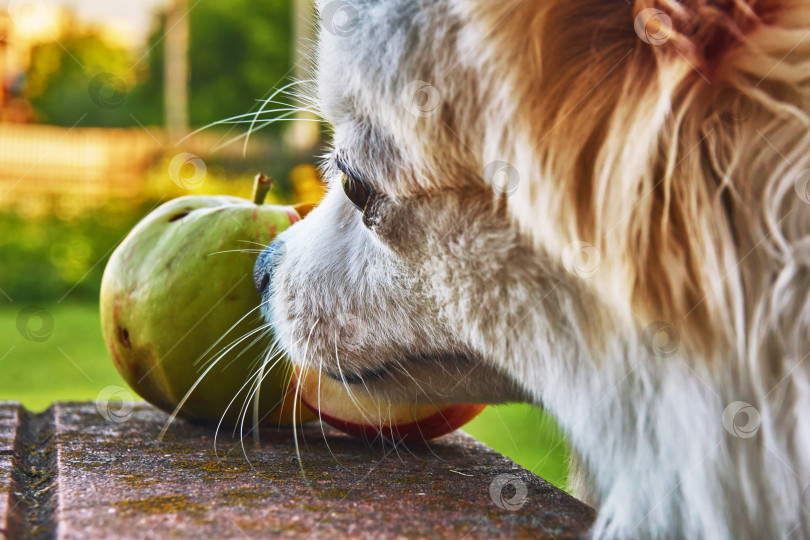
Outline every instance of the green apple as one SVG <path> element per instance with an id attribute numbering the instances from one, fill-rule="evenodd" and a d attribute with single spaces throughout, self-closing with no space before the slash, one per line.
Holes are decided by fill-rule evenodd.
<path id="1" fill-rule="evenodd" d="M 144 218 L 113 253 L 103 275 L 100 300 L 103 335 L 117 370 L 142 398 L 170 413 L 180 405 L 179 414 L 187 418 L 216 421 L 236 422 L 253 383 L 247 382 L 255 375 L 273 339 L 259 312 L 259 299 L 251 276 L 259 250 L 301 217 L 294 206 L 262 205 L 269 183 L 259 178 L 255 201 L 227 196 L 185 196 L 164 204 Z M 291 364 L 283 356 L 273 368 L 265 371 L 258 398 L 250 402 L 265 423 L 291 424 L 296 410 L 296 423 L 313 419 L 312 413 L 296 401 L 294 386 L 290 385 Z"/>

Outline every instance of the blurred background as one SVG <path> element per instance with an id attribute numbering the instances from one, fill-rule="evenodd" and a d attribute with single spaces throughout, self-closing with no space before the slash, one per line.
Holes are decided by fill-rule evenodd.
<path id="1" fill-rule="evenodd" d="M 256 172 L 270 173 L 276 180 L 267 202 L 292 203 L 317 200 L 325 192 L 315 164 L 329 140 L 328 128 L 290 105 L 301 105 L 282 89 L 262 114 L 248 140 L 251 117 L 233 118 L 258 111 L 273 93 L 312 73 L 306 52 L 310 50 L 316 21 L 310 0 L 51 0 L 0 0 L 0 400 L 18 400 L 31 410 L 42 411 L 55 401 L 96 399 L 101 390 L 111 385 L 126 386 L 111 362 L 101 335 L 98 305 L 99 284 L 108 257 L 132 227 L 154 207 L 175 197 L 190 194 L 226 194 L 249 197 Z M 568 446 L 554 423 L 537 408 L 521 405 L 490 407 L 464 430 L 565 490 Z M 195 155 L 205 168 L 204 181 L 191 184 L 170 176 L 168 163 L 181 152 Z"/>

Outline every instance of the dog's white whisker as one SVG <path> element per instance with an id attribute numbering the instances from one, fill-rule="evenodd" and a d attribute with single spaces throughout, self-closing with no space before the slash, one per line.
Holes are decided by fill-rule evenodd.
<path id="1" fill-rule="evenodd" d="M 338 465 L 342 467 L 342 463 L 337 458 L 331 449 L 328 440 L 328 438 L 325 433 L 321 410 L 322 410 L 321 401 L 321 382 L 323 371 L 323 359 L 319 357 L 318 375 L 317 398 L 317 405 L 319 421 L 319 425 L 324 442 L 330 454 Z"/>
<path id="2" fill-rule="evenodd" d="M 268 104 L 276 104 L 290 108 L 294 108 L 295 104 L 273 101 L 277 95 L 287 95 L 288 90 L 296 85 L 307 84 L 313 82 L 309 80 L 294 80 L 288 84 L 275 90 L 266 100 L 257 100 L 263 103 L 259 110 L 270 113 L 274 111 L 267 111 L 264 107 Z M 228 124 L 235 120 L 245 118 L 254 118 L 258 115 L 255 111 L 238 115 L 232 116 L 228 118 L 213 122 L 193 131 L 180 140 L 178 144 L 181 144 L 195 135 L 205 130 L 218 125 Z"/>
<path id="3" fill-rule="evenodd" d="M 240 389 L 236 391 L 233 397 L 228 404 L 219 420 L 216 430 L 214 433 L 214 454 L 217 455 L 217 439 L 218 435 L 229 409 L 233 406 L 234 402 L 238 399 L 243 390 L 250 384 L 251 388 L 255 388 L 255 384 L 261 384 L 258 380 L 259 376 L 259 372 L 257 371 L 248 377 L 247 379 Z M 263 366 L 272 361 L 274 362 L 267 371 L 270 371 L 280 359 L 273 360 L 276 356 L 277 352 L 269 351 L 265 355 L 265 359 L 262 363 Z M 244 417 L 241 411 L 236 418 L 240 419 Z M 236 434 L 236 426 L 234 426 L 234 430 L 231 435 L 233 438 Z"/>
<path id="4" fill-rule="evenodd" d="M 286 119 L 289 121 L 314 122 L 321 122 L 315 119 L 290 117 L 301 112 L 300 110 L 294 109 L 282 110 L 280 109 L 276 111 L 265 111 L 268 112 L 283 112 L 288 114 L 268 119 L 264 119 L 258 124 L 262 125 L 266 123 L 270 124 L 280 120 Z M 228 125 L 253 124 L 255 123 L 250 120 L 237 120 L 228 122 Z M 249 136 L 247 130 L 243 135 L 245 137 Z M 226 146 L 231 143 L 227 143 Z"/>
<path id="5" fill-rule="evenodd" d="M 292 121 L 308 121 L 305 119 L 300 119 L 294 118 L 290 119 L 290 117 L 298 114 L 297 111 L 291 111 L 280 115 L 270 120 L 264 121 L 255 129 L 261 129 L 265 127 L 284 120 L 289 119 Z M 244 138 L 247 138 L 252 131 L 246 132 L 231 138 L 214 146 L 211 151 L 216 152 Z"/>
<path id="6" fill-rule="evenodd" d="M 278 94 L 283 92 L 292 86 L 302 84 L 294 80 L 293 82 L 279 89 L 271 95 L 268 99 L 264 101 L 255 115 L 252 121 L 245 137 L 245 141 L 243 149 L 243 155 L 246 155 L 248 142 L 251 134 L 254 130 L 256 122 L 261 114 L 265 110 L 266 106 L 273 102 L 273 100 Z M 294 113 L 298 114 L 302 111 L 299 109 L 293 109 Z"/>
<path id="7" fill-rule="evenodd" d="M 397 362 L 392 365 L 412 380 L 414 384 L 423 396 L 427 397 L 428 400 L 436 409 L 441 414 L 441 406 L 435 402 L 429 394 L 410 373 L 405 366 L 398 362 Z M 424 435 L 420 425 L 417 422 L 417 426 L 424 442 L 429 441 Z M 428 444 L 429 451 L 437 458 L 442 461 L 444 461 L 444 459 L 437 455 Z"/>
<path id="8" fill-rule="evenodd" d="M 246 346 L 232 359 L 223 367 L 223 370 L 229 368 L 235 362 L 241 358 L 253 347 L 272 334 L 271 328 L 269 324 L 266 324 L 246 334 L 246 337 L 251 335 L 254 339 Z M 252 365 L 258 361 L 258 358 L 250 361 L 250 365 Z"/>
<path id="9" fill-rule="evenodd" d="M 212 255 L 228 253 L 244 253 L 255 254 L 260 253 L 264 250 L 260 249 L 236 249 L 232 250 L 226 250 L 208 253 Z"/>
<path id="10" fill-rule="evenodd" d="M 282 351 L 277 351 L 272 359 L 268 353 L 265 360 L 260 367 L 254 374 L 237 393 L 237 397 L 249 382 L 251 378 L 256 378 L 244 399 L 239 415 L 239 439 L 241 448 L 244 456 L 253 471 L 257 472 L 247 454 L 244 444 L 244 425 L 247 415 L 250 402 L 254 402 L 254 421 L 251 430 L 253 433 L 255 445 L 258 449 L 260 442 L 260 435 L 259 430 L 260 422 L 264 419 L 260 417 L 260 409 L 258 399 L 261 385 L 278 363 L 286 360 Z M 276 405 L 283 405 L 286 388 Z M 264 368 L 271 360 L 272 363 L 265 372 Z"/>
<path id="11" fill-rule="evenodd" d="M 261 111 L 263 115 L 268 115 L 278 113 L 289 113 L 312 112 L 298 107 L 283 107 L 275 109 Z M 251 124 L 254 117 L 254 113 L 249 113 L 245 119 L 236 118 L 218 121 L 221 123 L 229 125 L 247 124 Z"/>
<path id="12" fill-rule="evenodd" d="M 253 244 L 260 247 L 262 250 L 268 246 L 268 244 L 263 243 L 259 242 L 241 239 L 242 240 L 238 240 L 238 242 L 243 243 Z"/>
<path id="13" fill-rule="evenodd" d="M 240 318 L 213 343 L 206 349 L 194 363 L 196 365 L 202 360 L 228 335 L 241 323 L 250 316 L 267 304 L 267 301 L 263 301 L 258 305 L 253 308 Z"/>
<path id="14" fill-rule="evenodd" d="M 305 364 L 301 366 L 301 372 L 299 381 L 304 379 L 307 374 L 305 370 L 310 369 L 308 364 L 310 361 L 308 355 L 310 340 L 317 326 L 319 321 L 316 320 L 313 324 L 306 341 L 304 353 Z M 296 457 L 299 464 L 300 471 L 305 482 L 309 485 L 309 482 L 304 469 L 300 451 L 297 430 L 294 428 L 294 442 Z M 300 398 L 300 391 L 301 385 L 300 382 L 296 386 L 294 399 L 293 402 L 293 422 L 295 422 L 297 410 L 297 404 Z"/>
<path id="15" fill-rule="evenodd" d="M 249 123 L 248 120 L 243 121 L 239 118 L 245 118 L 254 116 L 255 113 L 247 113 L 243 115 L 239 115 L 225 119 L 219 120 L 194 130 L 180 140 L 178 144 L 182 144 L 183 143 L 192 137 L 208 129 L 221 125 L 233 125 L 243 123 Z M 289 109 L 293 112 L 297 112 L 293 109 Z M 265 111 L 271 113 L 275 111 Z"/>
<path id="16" fill-rule="evenodd" d="M 228 411 L 244 389 L 248 386 L 255 377 L 257 377 L 257 373 L 252 373 L 248 378 L 240 389 L 236 392 L 234 396 L 228 404 L 220 418 L 215 431 L 214 442 L 214 450 L 216 456 L 217 454 L 217 444 L 218 434 L 225 419 Z M 266 366 L 268 363 L 273 362 L 268 371 L 272 370 L 272 369 L 279 360 L 281 352 L 275 346 L 278 340 L 277 336 L 273 343 L 265 354 L 262 366 Z M 235 435 L 235 430 L 232 435 Z"/>
<path id="17" fill-rule="evenodd" d="M 262 326 L 247 333 L 235 341 L 212 360 L 179 402 L 159 433 L 158 440 L 162 440 L 169 427 L 192 394 L 208 374 L 228 352 L 253 335 L 267 329 Z M 235 326 L 234 324 L 228 332 L 230 332 Z"/>
<path id="18" fill-rule="evenodd" d="M 236 394 L 238 396 L 245 388 L 249 386 L 244 399 L 237 415 L 240 426 L 240 439 L 241 441 L 242 426 L 247 416 L 251 403 L 253 403 L 256 411 L 258 411 L 258 403 L 255 399 L 259 392 L 262 383 L 264 379 L 277 362 L 281 361 L 282 357 L 276 353 L 277 356 L 273 356 L 274 364 L 265 372 L 264 367 L 266 366 L 267 360 L 260 362 L 258 368 L 251 374 L 246 382 Z M 254 417 L 254 422 L 258 422 L 259 419 L 258 414 Z M 236 425 L 234 427 L 233 437 L 236 433 Z M 269 353 L 264 356 L 268 359 Z"/>
<path id="19" fill-rule="evenodd" d="M 252 362 L 249 368 L 253 373 L 256 378 L 248 393 L 247 398 L 240 409 L 239 417 L 244 419 L 247 413 L 247 405 L 250 400 L 251 395 L 258 396 L 260 386 L 265 379 L 279 363 L 286 360 L 284 353 L 278 345 L 280 336 L 275 336 L 273 342 L 268 346 L 263 359 L 261 357 Z M 253 397 L 254 409 L 254 422 L 260 421 L 258 410 L 258 398 Z M 278 404 L 283 404 L 284 400 L 282 395 Z M 241 388 L 238 393 L 241 393 Z"/>
<path id="20" fill-rule="evenodd" d="M 367 420 L 373 417 L 368 411 L 369 410 L 359 402 L 347 383 L 342 371 L 338 353 L 338 337 L 337 330 L 335 330 L 334 348 L 336 365 L 342 383 L 347 392 L 347 394 L 357 409 L 363 416 Z"/>
<path id="21" fill-rule="evenodd" d="M 217 437 L 223 423 L 224 422 L 228 412 L 243 391 L 250 385 L 255 384 L 255 379 L 258 379 L 258 372 L 255 372 L 247 378 L 247 379 L 237 391 L 234 396 L 225 408 L 215 431 L 214 444 L 214 451 L 216 456 L 217 448 Z M 232 437 L 236 435 L 237 425 L 234 425 L 234 429 L 232 433 Z M 237 416 L 237 420 L 243 416 L 240 409 L 240 412 Z"/>

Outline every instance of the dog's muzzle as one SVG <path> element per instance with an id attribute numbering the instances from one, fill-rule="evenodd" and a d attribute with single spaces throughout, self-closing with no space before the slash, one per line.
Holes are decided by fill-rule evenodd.
<path id="1" fill-rule="evenodd" d="M 261 252 L 254 266 L 253 276 L 254 284 L 259 295 L 263 298 L 269 287 L 275 270 L 282 260 L 285 246 L 283 241 L 277 238 Z"/>

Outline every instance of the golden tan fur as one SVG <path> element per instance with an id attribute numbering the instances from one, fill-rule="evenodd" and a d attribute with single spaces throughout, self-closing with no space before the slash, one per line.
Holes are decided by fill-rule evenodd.
<path id="1" fill-rule="evenodd" d="M 323 167 L 333 186 L 318 209 L 283 234 L 264 313 L 295 362 L 334 373 L 343 368 L 388 400 L 497 401 L 530 400 L 556 415 L 578 458 L 572 485 L 600 510 L 593 532 L 598 537 L 760 538 L 810 534 L 810 254 L 810 0 L 785 1 L 457 0 L 353 0 L 340 3 L 355 14 L 350 32 L 321 32 L 316 107 L 334 129 L 334 149 Z M 375 195 L 371 209 L 361 214 L 340 189 L 340 174 L 360 177 Z M 334 321 L 353 320 L 365 339 L 343 343 Z M 507 191 L 488 172 L 493 163 L 515 175 Z M 410 93 L 414 83 L 433 108 L 425 112 Z"/>
<path id="2" fill-rule="evenodd" d="M 523 198 L 515 197 L 515 215 L 522 228 L 537 238 L 549 237 L 534 217 L 541 208 L 556 226 L 547 244 L 562 246 L 579 239 L 595 246 L 611 269 L 605 286 L 627 299 L 640 319 L 676 322 L 689 343 L 709 354 L 734 344 L 737 331 L 732 313 L 743 308 L 744 270 L 757 259 L 738 262 L 766 234 L 766 192 L 786 178 L 778 152 L 751 152 L 768 145 L 756 132 L 781 138 L 783 130 L 799 135 L 806 126 L 806 56 L 810 43 L 798 41 L 810 22 L 807 6 L 770 2 L 636 2 L 632 4 L 594 0 L 583 2 L 542 2 L 501 3 L 471 2 L 470 16 L 492 30 L 491 69 L 516 87 L 514 120 L 523 121 L 521 141 L 532 149 L 531 161 L 550 182 L 524 185 Z M 672 15 L 673 27 L 668 42 L 659 47 L 642 42 L 628 23 L 634 14 L 652 6 Z M 807 143 L 800 137 L 782 151 L 797 156 L 791 168 L 797 175 L 810 158 L 801 154 Z"/>

